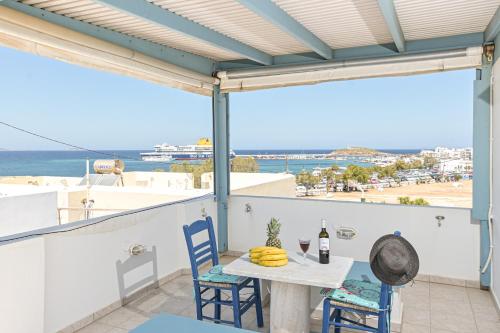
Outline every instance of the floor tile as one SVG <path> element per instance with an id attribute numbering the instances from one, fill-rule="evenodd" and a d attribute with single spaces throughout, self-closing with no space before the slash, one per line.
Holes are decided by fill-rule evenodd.
<path id="1" fill-rule="evenodd" d="M 500 331 L 500 322 L 482 321 L 478 322 L 477 321 L 478 333 L 499 333 Z"/>
<path id="2" fill-rule="evenodd" d="M 403 294 L 404 310 L 402 328 L 404 333 L 455 333 L 462 332 L 473 333 L 500 332 L 500 319 L 497 314 L 490 293 L 477 289 L 452 286 L 417 281 L 414 285 L 405 287 Z M 143 295 L 137 299 L 103 317 L 92 324 L 79 331 L 79 333 L 125 333 L 141 324 L 157 313 L 170 313 L 196 319 L 196 314 L 193 293 L 192 279 L 191 275 L 182 275 Z M 270 309 L 268 305 L 263 309 L 264 315 L 264 328 L 257 328 L 255 309 L 250 309 L 242 318 L 243 328 L 258 332 L 269 332 L 270 323 Z M 224 319 L 232 320 L 232 310 L 224 306 L 222 314 Z M 213 314 L 213 308 L 207 307 L 206 313 Z M 231 258 L 221 259 L 221 263 L 228 262 Z"/>
<path id="3" fill-rule="evenodd" d="M 403 292 L 405 296 L 408 295 L 429 295 L 430 293 L 430 285 L 429 283 L 416 281 L 413 285 L 408 285 L 404 287 Z"/>
<path id="4" fill-rule="evenodd" d="M 459 313 L 437 312 L 431 312 L 431 328 L 436 329 L 447 330 L 453 332 L 464 332 L 473 333 L 477 332 L 475 321 L 473 318 L 468 318 Z"/>
<path id="5" fill-rule="evenodd" d="M 473 306 L 478 305 L 483 305 L 481 306 L 487 305 L 494 306 L 494 302 L 490 292 L 478 289 L 471 288 L 467 288 L 466 291 L 469 298 L 470 302 Z"/>
<path id="6" fill-rule="evenodd" d="M 127 333 L 130 331 L 128 330 L 127 330 L 119 328 L 113 328 L 109 331 L 105 333 Z"/>
<path id="7" fill-rule="evenodd" d="M 137 312 L 125 307 L 123 307 L 118 309 L 106 316 L 98 320 L 97 322 L 115 327 L 120 327 L 127 321 L 131 319 L 135 319 L 139 320 L 143 318 L 148 318 L 142 314 L 137 313 Z"/>
<path id="8" fill-rule="evenodd" d="M 126 330 L 130 330 L 133 329 L 147 321 L 150 318 L 143 318 L 139 319 L 137 318 L 133 318 L 126 321 L 118 327 Z"/>
<path id="9" fill-rule="evenodd" d="M 404 323 L 402 327 L 402 333 L 430 333 L 431 331 L 430 327 L 428 326 L 417 325 L 406 323 Z"/>
<path id="10" fill-rule="evenodd" d="M 445 298 L 432 298 L 430 307 L 431 313 L 437 312 L 448 313 L 459 313 L 463 316 L 468 318 L 472 320 L 473 316 L 472 308 L 469 302 L 455 301 L 449 300 Z"/>
<path id="11" fill-rule="evenodd" d="M 430 286 L 430 299 L 443 299 L 452 301 L 463 302 L 469 302 L 469 298 L 465 287 L 462 287 L 446 285 L 431 283 Z"/>
<path id="12" fill-rule="evenodd" d="M 105 324 L 95 322 L 85 327 L 78 331 L 78 333 L 108 333 L 111 329 L 112 331 L 113 327 Z"/>
<path id="13" fill-rule="evenodd" d="M 410 306 L 406 305 L 404 309 L 403 316 L 403 322 L 410 324 L 430 327 L 431 321 L 431 313 L 428 307 Z"/>
<path id="14" fill-rule="evenodd" d="M 457 332 L 441 329 L 439 329 L 431 328 L 431 333 L 455 333 Z M 405 333 L 407 332 L 403 332 L 401 333 Z"/>

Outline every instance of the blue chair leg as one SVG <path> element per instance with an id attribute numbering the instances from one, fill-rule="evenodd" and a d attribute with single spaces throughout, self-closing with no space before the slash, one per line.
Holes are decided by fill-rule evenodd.
<path id="1" fill-rule="evenodd" d="M 256 312 L 257 323 L 258 327 L 263 327 L 264 325 L 263 319 L 262 304 L 261 297 L 260 284 L 259 279 L 253 279 L 254 291 L 255 296 L 256 298 L 255 302 Z"/>
<path id="2" fill-rule="evenodd" d="M 340 324 L 341 320 L 341 313 L 342 313 L 340 309 L 335 309 L 334 312 L 334 323 L 336 324 Z M 342 328 L 336 325 L 335 324 L 334 333 L 340 333 Z"/>
<path id="3" fill-rule="evenodd" d="M 203 318 L 202 308 L 201 299 L 201 293 L 199 284 L 196 281 L 194 284 L 195 297 L 196 305 L 197 320 L 202 320 Z"/>
<path id="4" fill-rule="evenodd" d="M 233 284 L 232 291 L 232 301 L 233 311 L 234 325 L 237 329 L 242 327 L 241 323 L 240 302 L 238 286 L 234 285 Z"/>
<path id="5" fill-rule="evenodd" d="M 378 321 L 378 328 L 377 333 L 387 333 L 387 312 L 385 311 L 381 311 L 379 312 Z"/>
<path id="6" fill-rule="evenodd" d="M 221 318 L 221 305 L 220 303 L 216 303 L 215 305 L 214 314 L 215 322 L 218 323 Z M 215 300 L 216 302 L 220 302 L 221 300 L 221 290 L 219 289 L 215 289 L 214 294 L 215 292 Z"/>
<path id="7" fill-rule="evenodd" d="M 327 333 L 329 332 L 330 322 L 330 314 L 331 306 L 330 302 L 328 298 L 325 298 L 323 302 L 323 310 L 322 329 L 322 333 Z"/>

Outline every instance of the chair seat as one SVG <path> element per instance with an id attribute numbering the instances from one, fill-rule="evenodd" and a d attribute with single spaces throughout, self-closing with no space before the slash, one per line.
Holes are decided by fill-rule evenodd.
<path id="1" fill-rule="evenodd" d="M 212 286 L 231 287 L 232 284 L 240 284 L 245 282 L 249 278 L 235 275 L 226 274 L 222 272 L 223 269 L 223 265 L 215 265 L 206 273 L 199 276 L 198 281 L 203 285 Z"/>
<path id="2" fill-rule="evenodd" d="M 341 288 L 336 289 L 324 288 L 321 290 L 321 294 L 325 297 L 330 298 L 334 304 L 335 304 L 347 307 L 351 306 L 368 311 L 378 311 L 380 307 L 379 306 L 381 284 L 371 282 L 355 280 L 345 280 Z"/>
<path id="3" fill-rule="evenodd" d="M 325 288 L 321 290 L 321 294 L 325 297 L 331 299 L 333 305 L 348 307 L 355 309 L 372 312 L 378 311 L 380 307 L 379 304 L 380 299 L 381 283 L 372 273 L 369 263 L 356 261 L 353 265 L 341 288 L 335 289 Z"/>

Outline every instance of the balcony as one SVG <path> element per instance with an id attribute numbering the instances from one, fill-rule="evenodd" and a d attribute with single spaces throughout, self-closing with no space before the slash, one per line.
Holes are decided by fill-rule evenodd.
<path id="1" fill-rule="evenodd" d="M 500 329 L 500 321 L 490 293 L 476 288 L 469 288 L 422 281 L 418 281 L 412 286 L 406 287 L 404 291 L 405 310 L 402 323 L 402 332 L 406 333 L 445 332 L 494 332 Z M 159 313 L 168 313 L 196 319 L 195 305 L 192 295 L 192 284 L 190 275 L 181 275 L 146 293 L 141 297 L 99 319 L 95 322 L 78 331 L 82 333 L 124 333 Z M 257 328 L 254 312 L 250 311 L 244 318 L 243 324 L 245 329 L 261 332 L 269 332 L 269 303 L 264 308 L 265 328 Z M 316 310 L 313 314 L 313 327 L 320 328 L 320 310 Z M 235 257 L 223 256 L 220 262 L 225 263 L 231 261 Z M 223 318 L 230 319 L 233 314 L 229 311 L 223 311 Z"/>
<path id="2" fill-rule="evenodd" d="M 215 217 L 216 204 L 211 196 L 198 198 L 40 230 L 38 236 L 15 235 L 0 246 L 0 259 L 10 269 L 0 277 L 0 283 L 11 286 L 0 302 L 0 309 L 7 319 L 0 323 L 1 330 L 8 328 L 18 332 L 126 332 L 140 324 L 156 313 L 165 312 L 194 318 L 194 306 L 188 260 L 181 226 L 202 217 L 203 211 Z M 420 273 L 414 285 L 405 287 L 401 292 L 402 318 L 392 326 L 396 332 L 493 332 L 500 329 L 500 321 L 490 292 L 479 290 L 479 225 L 471 221 L 469 209 L 388 205 L 235 195 L 229 199 L 229 251 L 222 256 L 222 262 L 226 264 L 253 245 L 265 243 L 265 224 L 271 216 L 278 217 L 283 224 L 280 238 L 286 248 L 298 250 L 297 238 L 303 235 L 314 237 L 318 231 L 320 218 L 326 218 L 332 227 L 352 227 L 358 232 L 353 240 L 344 240 L 333 237 L 332 249 L 335 254 L 366 261 L 372 242 L 381 235 L 398 229 L 413 243 L 419 254 L 421 262 Z M 313 289 L 311 301 L 313 328 L 319 329 L 319 309 L 313 310 L 320 302 L 318 290 Z M 134 244 L 145 245 L 146 251 L 143 255 L 131 256 L 127 249 Z M 251 310 L 243 319 L 244 328 L 257 330 Z M 269 330 L 269 304 L 265 309 L 266 325 L 262 331 Z M 435 216 L 445 216 L 444 220 L 438 221 Z M 318 251 L 313 243 L 311 253 Z M 264 298 L 270 298 L 264 287 Z"/>
<path id="3" fill-rule="evenodd" d="M 406 1 L 347 1 L 341 7 L 320 2 L 272 1 L 202 1 L 194 5 L 181 1 L 64 1 L 0 0 L 0 44 L 20 50 L 212 97 L 214 156 L 214 185 L 216 200 L 211 195 L 143 208 L 131 206 L 134 210 L 51 227 L 44 223 L 33 225 L 32 219 L 19 217 L 19 212 L 29 212 L 26 204 L 11 211 L 19 224 L 30 223 L 25 229 L 46 228 L 0 238 L 0 260 L 2 264 L 0 308 L 0 332 L 27 333 L 82 332 L 126 332 L 161 310 L 191 317 L 193 313 L 188 261 L 181 227 L 208 214 L 220 223 L 220 241 L 227 261 L 265 240 L 265 223 L 272 217 L 278 217 L 283 224 L 280 237 L 285 247 L 296 250 L 298 237 L 316 237 L 320 219 L 325 218 L 333 228 L 348 227 L 356 230 L 357 237 L 349 240 L 336 237 L 336 229 L 331 229 L 333 253 L 366 262 L 372 244 L 379 236 L 399 230 L 415 247 L 420 257 L 420 273 L 415 284 L 399 290 L 393 330 L 406 332 L 499 332 L 500 328 L 498 313 L 498 277 L 499 257 L 494 255 L 491 270 L 480 276 L 479 267 L 484 264 L 500 234 L 488 225 L 500 204 L 498 197 L 500 161 L 493 137 L 499 135 L 498 107 L 494 104 L 500 97 L 493 77 L 499 76 L 498 47 L 494 50 L 494 42 L 500 43 L 500 11 L 497 0 L 442 1 L 428 5 Z M 230 191 L 230 93 L 335 81 L 430 73 L 467 68 L 476 70 L 473 92 L 474 167 L 473 220 L 469 209 L 368 204 L 250 196 Z M 144 245 L 145 253 L 132 256 L 129 249 L 135 245 Z M 244 318 L 244 328 L 254 329 L 254 318 Z M 493 293 L 479 290 L 480 281 L 493 289 Z M 319 299 L 311 299 L 311 310 L 316 308 Z M 47 195 L 46 202 L 55 202 L 54 195 Z M 318 314 L 316 310 L 311 313 L 314 321 Z M 66 211 L 67 221 L 74 221 Z M 310 252 L 317 252 L 314 242 Z"/>

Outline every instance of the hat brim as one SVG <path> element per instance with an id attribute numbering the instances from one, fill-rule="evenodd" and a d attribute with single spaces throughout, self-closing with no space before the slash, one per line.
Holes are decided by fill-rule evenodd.
<path id="1" fill-rule="evenodd" d="M 373 246 L 370 255 L 370 266 L 375 276 L 384 283 L 394 286 L 400 286 L 406 284 L 415 278 L 419 269 L 419 260 L 417 252 L 414 248 L 405 238 L 391 234 L 389 234 L 378 239 Z M 408 264 L 406 268 L 406 273 L 402 274 L 395 274 L 381 268 L 378 262 L 377 257 L 378 254 L 383 247 L 390 242 L 397 242 L 404 247 L 407 252 L 409 257 Z"/>

